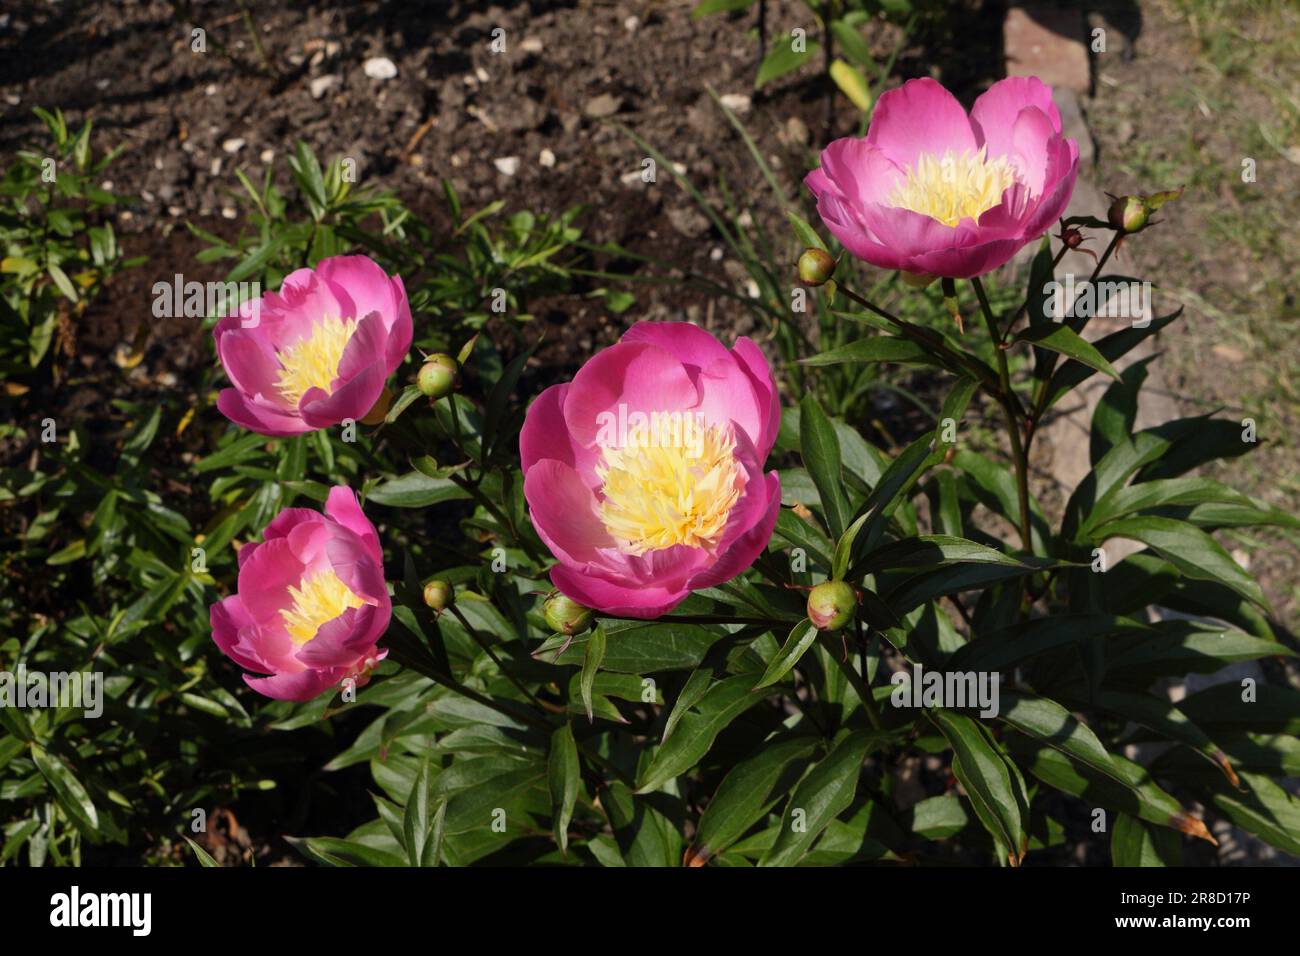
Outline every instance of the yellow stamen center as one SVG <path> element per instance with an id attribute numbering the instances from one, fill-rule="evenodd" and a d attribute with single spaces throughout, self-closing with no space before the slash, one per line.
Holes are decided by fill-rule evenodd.
<path id="1" fill-rule="evenodd" d="M 355 320 L 327 316 L 315 324 L 309 334 L 280 353 L 278 357 L 282 368 L 277 384 L 280 393 L 295 409 L 303 396 L 311 388 L 318 387 L 330 394 L 346 347 L 357 327 Z"/>
<path id="2" fill-rule="evenodd" d="M 693 443 L 660 444 L 647 439 L 620 447 L 603 446 L 603 462 L 597 466 L 597 475 L 601 478 L 603 498 L 599 508 L 601 520 L 624 552 L 636 555 L 677 545 L 702 548 L 716 547 L 725 528 L 728 515 L 743 491 L 747 476 L 734 456 L 735 440 L 729 428 L 717 425 L 698 428 Z"/>
<path id="3" fill-rule="evenodd" d="M 896 186 L 886 201 L 890 206 L 907 209 L 932 218 L 950 226 L 956 226 L 965 218 L 977 220 L 985 212 L 1001 203 L 1003 192 L 1017 181 L 1015 169 L 1004 156 L 990 161 L 985 146 L 974 153 L 966 149 L 959 154 L 949 149 L 942 157 L 926 153 L 918 157 L 915 167 L 907 169 L 905 180 Z"/>
<path id="4" fill-rule="evenodd" d="M 293 607 L 280 611 L 289 634 L 295 644 L 302 645 L 312 640 L 323 625 L 333 620 L 350 608 L 358 608 L 367 603 L 348 588 L 333 570 L 326 569 L 302 578 L 298 587 L 289 586 L 289 592 L 294 601 Z"/>

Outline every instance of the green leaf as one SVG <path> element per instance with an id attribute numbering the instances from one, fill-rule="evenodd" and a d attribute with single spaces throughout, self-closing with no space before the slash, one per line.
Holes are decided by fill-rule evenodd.
<path id="1" fill-rule="evenodd" d="M 793 37 L 788 34 L 783 34 L 778 36 L 760 65 L 755 81 L 755 90 L 770 82 L 792 72 L 819 55 L 821 47 L 816 41 L 806 40 L 803 51 L 797 52 L 794 48 Z"/>
<path id="2" fill-rule="evenodd" d="M 437 858 L 427 859 L 427 852 L 431 841 L 434 812 L 430 761 L 426 758 L 422 763 L 407 799 L 403 819 L 403 838 L 410 865 L 416 867 L 437 865 Z"/>
<path id="3" fill-rule="evenodd" d="M 832 544 L 819 527 L 799 517 L 791 509 L 783 508 L 778 513 L 774 534 L 794 547 L 802 548 L 810 560 L 810 565 L 818 566 L 829 573 L 833 563 L 829 555 Z"/>
<path id="4" fill-rule="evenodd" d="M 1274 846 L 1294 856 L 1300 856 L 1300 801 L 1275 781 L 1261 774 L 1241 773 L 1241 780 L 1245 787 L 1244 792 L 1233 788 L 1220 776 L 1208 778 L 1214 782 L 1205 792 L 1211 806 L 1220 814 Z"/>
<path id="5" fill-rule="evenodd" d="M 857 27 L 843 19 L 835 19 L 830 24 L 830 30 L 839 44 L 841 50 L 851 59 L 861 67 L 874 69 L 876 65 L 867 43 Z"/>
<path id="6" fill-rule="evenodd" d="M 589 722 L 593 721 L 592 700 L 592 690 L 595 679 L 605 654 L 607 639 L 603 625 L 597 624 L 588 638 L 580 679 L 580 692 Z"/>
<path id="7" fill-rule="evenodd" d="M 447 501 L 467 499 L 471 496 L 452 480 L 445 478 L 431 478 L 418 472 L 411 473 L 385 482 L 372 489 L 367 496 L 368 502 L 399 508 L 420 508 Z"/>
<path id="8" fill-rule="evenodd" d="M 310 859 L 327 866 L 340 867 L 362 866 L 371 867 L 404 867 L 407 861 L 396 854 L 358 842 L 328 837 L 317 837 L 303 838 L 284 836 L 287 842 Z"/>
<path id="9" fill-rule="evenodd" d="M 1007 742 L 1023 766 L 1044 783 L 1064 792 L 1081 798 L 1093 805 L 1138 816 L 1144 820 L 1213 842 L 1208 830 L 1202 822 L 1186 812 L 1178 802 L 1157 784 L 1146 769 L 1117 754 L 1111 754 L 1112 763 L 1124 778 L 1124 784 L 1089 767 L 1076 763 L 1059 751 L 1031 739 L 1012 735 Z"/>
<path id="10" fill-rule="evenodd" d="M 1126 328 L 1106 336 L 1093 343 L 1097 350 L 1104 358 L 1113 363 L 1146 339 L 1154 335 L 1179 317 L 1182 312 L 1181 308 L 1174 313 L 1153 319 L 1148 326 Z M 1050 408 L 1064 395 L 1093 375 L 1095 370 L 1082 362 L 1067 361 L 1052 375 L 1048 387 L 1045 408 Z"/>
<path id="11" fill-rule="evenodd" d="M 829 252 L 826 245 L 817 232 L 807 221 L 792 211 L 787 211 L 787 216 L 795 232 L 800 244 L 806 248 L 817 248 L 824 252 Z"/>
<path id="12" fill-rule="evenodd" d="M 1110 754 L 1091 729 L 1058 703 L 1047 698 L 1017 693 L 1004 693 L 1001 697 L 1000 719 L 1027 735 L 1032 737 L 1124 785 L 1128 783 L 1126 775 L 1115 765 Z"/>
<path id="13" fill-rule="evenodd" d="M 1221 771 L 1232 786 L 1239 787 L 1239 778 L 1224 752 L 1176 706 L 1165 698 L 1142 693 L 1103 690 L 1097 697 L 1097 706 L 1111 713 L 1124 717 L 1165 737 L 1182 743 Z"/>
<path id="14" fill-rule="evenodd" d="M 1039 325 L 1031 325 L 1016 336 L 1016 341 L 1030 344 L 1034 346 L 1064 355 L 1093 369 L 1120 380 L 1120 375 L 1113 366 L 1095 346 L 1085 340 L 1067 325 L 1056 323 Z"/>
<path id="15" fill-rule="evenodd" d="M 1136 418 L 1140 390 L 1147 374 L 1147 366 L 1155 357 L 1151 356 L 1134 363 L 1124 370 L 1120 381 L 1111 384 L 1100 399 L 1092 417 L 1090 447 L 1090 462 L 1095 465 L 1110 448 L 1131 436 Z"/>
<path id="16" fill-rule="evenodd" d="M 755 685 L 755 689 L 765 688 L 781 680 L 795 665 L 816 640 L 818 629 L 806 618 L 794 626 L 786 641 L 769 663 L 759 682 Z"/>
<path id="17" fill-rule="evenodd" d="M 862 730 L 845 735 L 824 758 L 812 767 L 796 788 L 786 804 L 776 839 L 759 861 L 759 866 L 788 866 L 796 864 L 808 851 L 818 836 L 838 815 L 850 806 L 857 791 L 859 775 L 867 753 L 882 739 L 882 735 Z"/>
<path id="18" fill-rule="evenodd" d="M 860 69 L 844 60 L 836 58 L 829 68 L 829 75 L 839 89 L 859 111 L 865 114 L 871 110 L 873 100 L 869 82 Z"/>
<path id="19" fill-rule="evenodd" d="M 99 820 L 95 806 L 85 788 L 73 772 L 59 756 L 50 753 L 34 742 L 31 746 L 31 755 L 36 767 L 48 783 L 56 796 L 60 805 L 70 818 L 92 833 L 98 830 Z"/>
<path id="20" fill-rule="evenodd" d="M 850 512 L 850 508 L 843 484 L 840 446 L 831 422 L 825 415 L 815 395 L 810 393 L 801 400 L 800 433 L 802 459 L 819 492 L 822 507 L 832 538 L 838 538 L 843 534 Z"/>
<path id="21" fill-rule="evenodd" d="M 865 557 L 854 569 L 853 577 L 862 574 L 871 574 L 905 568 L 927 568 L 956 564 L 991 564 L 1022 568 L 1027 567 L 1023 561 L 977 542 L 948 535 L 923 535 L 898 540 L 877 548 Z"/>
<path id="22" fill-rule="evenodd" d="M 568 827 L 572 817 L 580 782 L 580 764 L 571 724 L 567 722 L 552 734 L 548 766 L 548 781 L 552 807 L 554 837 L 562 852 L 567 854 L 568 838 Z"/>
<path id="23" fill-rule="evenodd" d="M 692 9 L 691 16 L 696 19 L 719 13 L 743 10 L 752 5 L 757 0 L 702 0 Z"/>
<path id="24" fill-rule="evenodd" d="M 954 835 L 966 827 L 969 822 L 969 818 L 955 791 L 922 800 L 914 805 L 910 813 L 909 829 L 917 835 L 929 840 L 941 840 Z"/>
<path id="25" fill-rule="evenodd" d="M 658 789 L 670 780 L 694 766 L 707 754 L 718 734 L 738 716 L 768 695 L 764 689 L 753 689 L 753 675 L 741 674 L 727 678 L 712 685 L 693 708 L 682 716 L 672 735 L 657 748 L 637 787 L 637 793 L 647 793 Z"/>
<path id="26" fill-rule="evenodd" d="M 719 785 L 700 820 L 688 861 L 698 866 L 725 850 L 755 824 L 764 818 L 772 807 L 798 780 L 805 768 L 805 759 L 817 748 L 818 738 L 806 736 L 769 739 L 751 756 L 737 763 Z"/>
<path id="27" fill-rule="evenodd" d="M 800 364 L 816 367 L 853 363 L 873 363 L 886 362 L 943 367 L 934 352 L 911 340 L 885 335 L 877 335 L 834 348 L 800 360 Z"/>
<path id="28" fill-rule="evenodd" d="M 1170 506 L 1197 505 L 1210 502 L 1230 504 L 1248 508 L 1254 507 L 1253 502 L 1245 495 L 1217 481 L 1206 478 L 1172 478 L 1146 481 L 1135 484 L 1115 487 L 1100 499 L 1083 521 L 1078 535 L 1081 539 L 1102 523 L 1137 512 Z"/>
<path id="29" fill-rule="evenodd" d="M 1020 811 L 1020 805 L 1007 762 L 997 747 L 973 719 L 942 709 L 927 710 L 927 714 L 947 740 L 954 752 L 953 773 L 963 785 L 978 817 L 994 838 L 1012 865 L 1018 865 L 1026 849 L 1027 839 Z"/>
<path id="30" fill-rule="evenodd" d="M 220 866 L 212 856 L 190 837 L 186 836 L 184 838 L 191 848 L 201 867 L 209 868 L 214 867 L 219 868 Z"/>
<path id="31" fill-rule="evenodd" d="M 1194 579 L 1221 582 L 1245 598 L 1262 607 L 1268 607 L 1259 584 L 1212 538 L 1194 525 L 1172 519 L 1152 516 L 1143 516 L 1112 521 L 1100 526 L 1090 536 L 1095 541 L 1100 542 L 1113 537 L 1126 538 L 1146 544 L 1186 576 Z"/>
<path id="32" fill-rule="evenodd" d="M 1181 843 L 1178 834 L 1169 829 L 1152 827 L 1138 818 L 1121 812 L 1115 819 L 1112 831 L 1111 850 L 1113 865 L 1119 867 L 1164 867 L 1181 865 Z"/>

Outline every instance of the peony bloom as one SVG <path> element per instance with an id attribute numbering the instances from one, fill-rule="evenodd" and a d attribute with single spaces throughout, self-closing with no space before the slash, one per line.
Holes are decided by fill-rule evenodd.
<path id="1" fill-rule="evenodd" d="M 761 470 L 779 429 L 780 411 L 774 378 L 760 350 L 750 339 L 740 338 L 732 351 L 691 323 L 639 323 L 629 330 L 618 343 L 591 358 L 570 383 L 549 387 L 530 405 L 519 441 L 527 498 L 535 528 L 559 561 L 551 570 L 552 583 L 572 600 L 610 614 L 654 619 L 677 605 L 694 589 L 716 586 L 747 569 L 768 543 L 780 508 L 778 474 Z"/>
<path id="2" fill-rule="evenodd" d="M 279 293 L 268 293 L 256 302 L 244 302 L 239 315 L 220 319 L 214 330 L 218 356 L 234 387 L 220 392 L 218 409 L 236 424 L 265 435 L 290 436 L 337 424 L 345 419 L 362 420 L 381 397 L 387 378 L 404 360 L 412 341 L 412 318 L 401 277 L 389 277 L 379 265 L 363 255 L 323 259 L 314 270 L 305 268 L 286 276 Z"/>
<path id="3" fill-rule="evenodd" d="M 972 278 L 1004 265 L 1021 247 L 1042 236 L 1063 213 L 1073 191 L 1078 169 L 1078 144 L 1061 136 L 1061 119 L 1048 87 L 1034 77 L 1011 77 L 997 82 L 976 100 L 969 116 L 946 89 L 932 79 L 915 79 L 880 96 L 865 139 L 842 138 L 831 143 L 821 154 L 821 167 L 807 175 L 805 183 L 817 198 L 818 212 L 829 229 L 852 255 L 884 269 L 897 269 L 923 277 Z"/>
<path id="4" fill-rule="evenodd" d="M 210 617 L 214 640 L 226 655 L 245 669 L 272 676 L 243 676 L 247 684 L 259 693 L 275 699 L 306 701 L 350 677 L 364 685 L 371 671 L 388 653 L 375 646 L 388 627 L 391 611 L 377 535 L 350 488 L 339 486 L 330 491 L 323 514 L 305 508 L 285 508 L 265 529 L 262 544 L 248 543 L 239 550 L 238 592 L 211 606 Z"/>

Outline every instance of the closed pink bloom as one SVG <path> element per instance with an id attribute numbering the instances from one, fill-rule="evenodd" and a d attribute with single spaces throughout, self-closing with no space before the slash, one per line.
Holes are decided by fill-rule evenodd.
<path id="1" fill-rule="evenodd" d="M 629 330 L 618 343 L 591 358 L 571 382 L 547 388 L 529 407 L 520 440 L 525 493 L 536 529 L 558 560 L 550 575 L 555 587 L 574 600 L 605 613 L 652 619 L 674 608 L 694 589 L 716 586 L 747 570 L 769 542 L 781 502 L 778 474 L 761 470 L 780 429 L 780 406 L 771 370 L 756 344 L 742 337 L 730 351 L 713 336 L 690 323 L 641 323 Z"/>
<path id="2" fill-rule="evenodd" d="M 401 277 L 389 277 L 380 266 L 365 256 L 342 256 L 322 260 L 315 269 L 301 268 L 285 278 L 279 293 L 266 293 L 256 303 L 244 302 L 239 315 L 222 318 L 215 327 L 217 354 L 234 387 L 221 391 L 217 408 L 236 424 L 268 436 L 290 436 L 365 417 L 380 398 L 387 378 L 404 360 L 412 340 L 412 318 Z"/>
<path id="3" fill-rule="evenodd" d="M 1042 236 L 1066 210 L 1078 173 L 1078 144 L 1062 136 L 1060 115 L 1047 86 L 1034 77 L 1011 77 L 996 83 L 976 100 L 969 116 L 946 89 L 932 79 L 915 79 L 880 96 L 865 139 L 843 138 L 833 142 L 822 152 L 821 165 L 804 179 L 816 198 L 821 219 L 851 254 L 876 266 L 928 277 L 972 278 L 1004 265 L 1024 245 Z"/>
<path id="4" fill-rule="evenodd" d="M 324 513 L 302 508 L 285 509 L 265 528 L 262 544 L 249 543 L 239 550 L 238 592 L 211 606 L 210 617 L 215 642 L 238 666 L 265 676 L 244 675 L 246 683 L 261 694 L 276 699 L 305 701 L 351 677 L 361 686 L 388 652 L 375 646 L 388 627 L 391 612 L 378 537 L 350 488 L 339 486 L 330 491 Z"/>

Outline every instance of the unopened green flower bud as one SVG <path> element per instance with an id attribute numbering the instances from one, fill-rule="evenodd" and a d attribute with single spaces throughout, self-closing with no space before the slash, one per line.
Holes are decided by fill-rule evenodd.
<path id="1" fill-rule="evenodd" d="M 1124 233 L 1136 233 L 1147 226 L 1149 218 L 1149 209 L 1141 196 L 1123 196 L 1115 199 L 1108 210 L 1108 220 L 1112 227 Z"/>
<path id="2" fill-rule="evenodd" d="M 543 610 L 547 625 L 555 632 L 570 636 L 581 633 L 593 624 L 593 614 L 592 610 L 574 601 L 557 590 L 550 593 L 545 600 Z"/>
<path id="3" fill-rule="evenodd" d="M 801 283 L 811 286 L 821 286 L 832 278 L 837 264 L 836 260 L 823 250 L 816 248 L 807 248 L 798 259 L 798 272 Z"/>
<path id="4" fill-rule="evenodd" d="M 460 365 L 452 356 L 442 353 L 435 353 L 427 358 L 418 374 L 417 383 L 422 394 L 434 400 L 442 398 L 453 392 L 459 384 L 460 376 Z"/>
<path id="5" fill-rule="evenodd" d="M 846 626 L 853 621 L 858 601 L 856 591 L 845 581 L 826 581 L 811 590 L 807 603 L 807 614 L 814 626 L 823 631 L 837 630 Z"/>
<path id="6" fill-rule="evenodd" d="M 436 611 L 440 612 L 454 603 L 454 589 L 447 581 L 436 579 L 426 584 L 423 591 L 423 598 L 427 606 Z"/>

